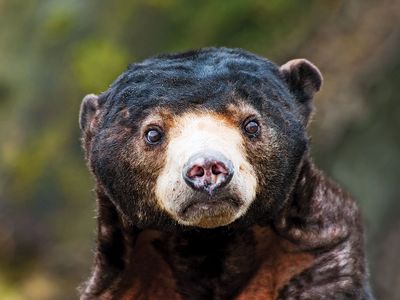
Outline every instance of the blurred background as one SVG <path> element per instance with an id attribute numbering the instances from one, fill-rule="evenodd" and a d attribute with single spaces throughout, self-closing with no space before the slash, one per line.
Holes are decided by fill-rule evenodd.
<path id="1" fill-rule="evenodd" d="M 328 174 L 346 187 L 357 198 L 364 213 L 368 254 L 373 290 L 378 299 L 400 299 L 400 98 L 400 0 L 319 1 L 315 0 L 294 1 L 284 0 L 201 0 L 94 1 L 64 0 L 0 0 L 0 299 L 77 299 L 77 285 L 89 275 L 94 243 L 95 215 L 94 183 L 86 168 L 79 142 L 78 115 L 80 102 L 85 94 L 102 92 L 128 64 L 162 52 L 180 51 L 207 46 L 239 47 L 255 52 L 281 64 L 292 58 L 306 57 L 320 68 L 325 78 L 324 90 L 316 96 L 317 113 L 310 127 L 313 143 L 313 155 L 318 165 Z"/>

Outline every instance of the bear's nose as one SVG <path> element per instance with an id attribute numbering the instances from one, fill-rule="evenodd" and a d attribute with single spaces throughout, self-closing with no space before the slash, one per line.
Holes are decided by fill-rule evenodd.
<path id="1" fill-rule="evenodd" d="M 222 153 L 216 152 L 204 152 L 198 153 L 189 158 L 183 169 L 183 178 L 188 185 L 195 190 L 207 192 L 210 196 L 214 194 L 215 190 L 228 184 L 232 178 L 234 171 L 232 162 L 225 157 Z"/>

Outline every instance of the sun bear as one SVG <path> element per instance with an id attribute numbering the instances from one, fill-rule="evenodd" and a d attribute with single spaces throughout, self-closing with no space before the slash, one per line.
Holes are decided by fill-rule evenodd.
<path id="1" fill-rule="evenodd" d="M 313 96 L 321 87 L 323 79 L 318 68 L 305 59 L 292 60 L 281 66 L 259 56 L 240 49 L 208 48 L 183 53 L 160 55 L 129 66 L 104 93 L 87 95 L 82 101 L 79 120 L 87 164 L 96 181 L 97 207 L 97 245 L 91 278 L 81 288 L 81 299 L 371 299 L 368 282 L 363 242 L 362 224 L 358 207 L 352 197 L 318 170 L 310 158 L 310 144 L 306 129 L 313 111 Z"/>

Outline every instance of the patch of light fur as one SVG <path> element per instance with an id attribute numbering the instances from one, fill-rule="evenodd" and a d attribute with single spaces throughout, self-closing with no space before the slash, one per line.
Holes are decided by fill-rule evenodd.
<path id="1" fill-rule="evenodd" d="M 177 126 L 170 131 L 169 138 L 169 143 L 167 150 L 166 163 L 158 179 L 156 186 L 156 194 L 161 206 L 165 208 L 170 214 L 176 217 L 177 205 L 180 205 L 182 199 L 190 197 L 191 189 L 187 186 L 182 177 L 182 170 L 184 165 L 192 155 L 202 151 L 218 151 L 224 154 L 233 164 L 235 172 L 229 185 L 238 193 L 244 204 L 232 221 L 244 214 L 251 203 L 254 200 L 257 186 L 257 179 L 253 168 L 246 159 L 245 150 L 243 144 L 243 139 L 239 128 L 235 128 L 230 126 L 216 116 L 209 114 L 196 114 L 192 113 L 183 116 L 176 122 Z M 177 219 L 178 222 L 187 223 L 182 220 Z"/>

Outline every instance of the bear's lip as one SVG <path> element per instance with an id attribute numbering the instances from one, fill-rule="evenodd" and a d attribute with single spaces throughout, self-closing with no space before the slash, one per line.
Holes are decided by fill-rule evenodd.
<path id="1" fill-rule="evenodd" d="M 205 214 L 209 213 L 212 218 L 216 213 L 226 211 L 234 211 L 238 210 L 243 203 L 241 200 L 233 197 L 215 198 L 217 197 L 208 197 L 206 198 L 196 199 L 192 199 L 184 203 L 183 207 L 179 210 L 179 216 L 185 219 L 189 219 L 198 213 Z"/>

